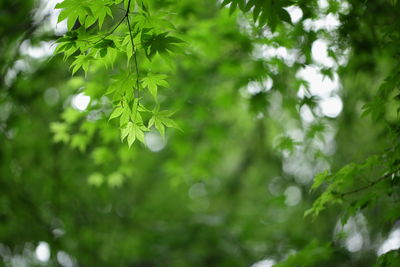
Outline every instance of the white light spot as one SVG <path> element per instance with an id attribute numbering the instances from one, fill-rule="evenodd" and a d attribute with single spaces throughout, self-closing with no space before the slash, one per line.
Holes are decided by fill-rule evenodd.
<path id="1" fill-rule="evenodd" d="M 64 20 L 58 24 L 58 17 L 61 10 L 59 9 L 55 9 L 55 4 L 62 2 L 62 0 L 42 0 L 37 2 L 39 2 L 38 7 L 34 11 L 33 20 L 35 24 L 42 24 L 46 29 L 48 28 L 54 31 L 56 35 L 64 35 L 67 31 L 67 22 L 68 21 Z"/>
<path id="2" fill-rule="evenodd" d="M 269 77 L 266 77 L 265 79 L 260 82 L 254 81 L 249 82 L 246 87 L 245 89 L 250 95 L 254 95 L 259 93 L 262 92 L 266 92 L 272 89 L 273 84 L 273 80 Z"/>
<path id="3" fill-rule="evenodd" d="M 324 29 L 329 30 L 327 31 L 332 31 L 336 29 L 340 26 L 340 21 L 337 15 L 331 13 L 326 16 L 323 17 L 316 21 L 315 22 L 315 26 L 317 30 Z"/>
<path id="4" fill-rule="evenodd" d="M 74 265 L 74 263 L 72 259 L 67 253 L 63 251 L 59 251 L 58 253 L 57 251 L 57 260 L 61 266 L 66 267 L 73 267 Z"/>
<path id="5" fill-rule="evenodd" d="M 350 2 L 344 1 L 341 2 L 341 7 L 340 12 L 344 14 L 348 14 L 350 10 L 351 7 L 349 3 Z"/>
<path id="6" fill-rule="evenodd" d="M 46 262 L 49 260 L 50 256 L 50 249 L 48 243 L 46 242 L 41 241 L 38 245 L 35 250 L 35 254 L 38 260 L 42 262 Z"/>
<path id="7" fill-rule="evenodd" d="M 338 16 L 331 13 L 316 20 L 308 19 L 307 19 L 303 21 L 303 26 L 306 31 L 309 31 L 314 30 L 312 31 L 325 30 L 332 31 L 336 29 L 340 26 L 340 22 Z"/>
<path id="8" fill-rule="evenodd" d="M 318 3 L 319 7 L 322 9 L 327 9 L 329 6 L 329 4 L 327 0 L 319 0 Z"/>
<path id="9" fill-rule="evenodd" d="M 309 123 L 310 123 L 314 120 L 314 116 L 311 111 L 309 107 L 307 106 L 302 106 L 300 110 L 300 115 L 303 121 Z"/>
<path id="10" fill-rule="evenodd" d="M 26 40 L 21 44 L 20 49 L 21 54 L 30 56 L 31 57 L 36 59 L 48 57 L 52 55 L 56 47 L 54 43 L 52 42 L 47 42 L 43 41 L 38 44 L 39 45 L 33 46 L 29 40 Z"/>
<path id="11" fill-rule="evenodd" d="M 166 141 L 164 137 L 163 139 L 158 133 L 154 132 L 149 132 L 145 133 L 145 144 L 150 151 L 155 152 L 161 151 L 166 145 Z"/>
<path id="12" fill-rule="evenodd" d="M 287 8 L 285 8 L 288 12 L 290 15 L 291 19 L 293 23 L 297 23 L 302 17 L 303 16 L 303 12 L 302 12 L 301 8 L 300 8 L 296 6 L 291 6 Z"/>
<path id="13" fill-rule="evenodd" d="M 303 22 L 303 26 L 306 31 L 310 31 L 313 30 L 314 26 L 313 20 L 311 19 L 305 19 Z"/>
<path id="14" fill-rule="evenodd" d="M 346 238 L 345 245 L 348 251 L 353 252 L 355 252 L 360 251 L 363 245 L 363 239 L 362 235 L 358 232 L 354 232 L 356 233 L 352 233 L 347 239 Z"/>
<path id="15" fill-rule="evenodd" d="M 299 187 L 295 186 L 290 186 L 285 190 L 284 194 L 286 198 L 285 200 L 285 204 L 289 206 L 294 206 L 298 204 L 301 200 L 302 196 L 302 193 Z"/>
<path id="16" fill-rule="evenodd" d="M 50 22 L 50 24 L 54 31 L 57 36 L 65 35 L 64 34 L 68 32 L 67 20 L 64 20 L 60 22 L 58 22 L 58 18 L 59 14 L 61 11 L 60 9 L 53 9 L 51 13 Z M 62 2 L 60 1 L 55 1 L 58 2 Z"/>
<path id="17" fill-rule="evenodd" d="M 254 95 L 262 91 L 262 87 L 261 87 L 260 83 L 252 81 L 253 82 L 250 82 L 247 86 L 247 90 L 249 94 Z"/>
<path id="18" fill-rule="evenodd" d="M 313 43 L 312 48 L 312 56 L 315 62 L 322 64 L 327 67 L 333 67 L 335 64 L 334 60 L 328 56 L 328 43 L 327 41 L 322 39 L 318 39 Z"/>
<path id="19" fill-rule="evenodd" d="M 274 260 L 270 259 L 266 259 L 262 260 L 251 265 L 251 267 L 272 267 L 276 262 Z"/>
<path id="20" fill-rule="evenodd" d="M 360 212 L 354 216 L 350 217 L 344 225 L 339 219 L 335 227 L 334 234 L 334 240 L 339 241 L 348 251 L 353 253 L 359 251 L 364 247 L 368 247 L 369 241 L 369 234 L 367 226 L 367 222 L 364 216 Z"/>
<path id="21" fill-rule="evenodd" d="M 299 51 L 296 49 L 287 49 L 286 47 L 282 46 L 277 47 L 269 45 L 256 45 L 253 53 L 253 57 L 257 59 L 265 59 L 278 58 L 284 60 L 285 63 L 290 66 L 293 65 L 298 57 Z M 274 73 L 273 69 L 270 70 Z"/>
<path id="22" fill-rule="evenodd" d="M 263 84 L 265 90 L 268 91 L 272 89 L 273 84 L 273 80 L 269 77 L 268 77 L 265 79 L 264 80 L 262 84 Z"/>
<path id="23" fill-rule="evenodd" d="M 288 54 L 288 52 L 286 48 L 286 47 L 281 46 L 279 47 L 275 50 L 276 56 L 285 59 L 283 58 L 287 58 Z"/>
<path id="24" fill-rule="evenodd" d="M 71 104 L 72 104 L 72 107 L 78 110 L 83 111 L 87 108 L 90 102 L 90 97 L 85 95 L 84 93 L 80 93 L 77 95 L 73 96 Z"/>
<path id="25" fill-rule="evenodd" d="M 335 72 L 332 80 L 323 76 L 320 72 L 318 68 L 314 66 L 308 66 L 297 72 L 296 76 L 303 79 L 308 82 L 309 86 L 309 90 L 312 95 L 319 96 L 321 98 L 325 98 L 329 97 L 335 91 L 339 89 L 340 82 L 338 76 Z"/>
<path id="26" fill-rule="evenodd" d="M 20 60 L 15 61 L 14 65 L 10 68 L 8 69 L 4 79 L 7 86 L 10 86 L 13 82 L 18 74 L 19 73 L 29 72 L 32 71 L 32 67 L 27 60 L 23 59 L 18 59 Z"/>
<path id="27" fill-rule="evenodd" d="M 392 250 L 396 250 L 400 248 L 400 228 L 398 228 L 396 229 L 390 233 L 389 237 L 382 243 L 378 250 L 378 255 L 381 255 L 386 253 Z"/>
<path id="28" fill-rule="evenodd" d="M 322 110 L 322 112 L 325 116 L 329 117 L 334 118 L 338 116 L 342 110 L 343 106 L 342 102 L 339 96 L 332 96 L 334 97 L 327 98 L 322 100 L 319 104 Z"/>
<path id="29" fill-rule="evenodd" d="M 55 229 L 52 231 L 53 235 L 57 238 L 63 236 L 65 233 L 66 232 L 62 229 L 56 228 L 58 229 Z"/>

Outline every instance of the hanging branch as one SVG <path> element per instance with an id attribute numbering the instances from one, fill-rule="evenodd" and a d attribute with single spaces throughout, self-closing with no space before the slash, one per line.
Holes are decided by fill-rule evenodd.
<path id="1" fill-rule="evenodd" d="M 128 2 L 126 11 L 123 17 L 114 28 L 99 40 L 94 43 L 95 44 L 102 41 L 113 33 L 114 33 L 117 28 L 125 21 L 126 18 L 128 27 L 129 30 L 130 40 L 132 47 L 134 60 L 136 76 L 136 88 L 135 97 L 139 98 L 140 96 L 139 80 L 140 80 L 139 72 L 138 59 L 137 61 L 136 48 L 133 40 L 133 36 L 129 17 L 131 5 L 131 0 L 128 1 Z M 138 103 L 139 105 L 139 100 Z"/>
<path id="2" fill-rule="evenodd" d="M 134 92 L 136 99 L 137 97 L 135 112 L 133 121 L 135 124 L 136 117 L 138 110 L 140 94 L 139 81 L 140 77 L 139 76 L 139 68 L 137 58 L 135 45 L 134 45 L 132 32 L 131 25 L 129 18 L 130 4 L 131 0 L 129 0 L 127 9 L 126 16 L 129 32 L 130 38 L 130 42 L 131 42 L 134 60 L 136 75 L 136 92 Z"/>
<path id="3" fill-rule="evenodd" d="M 136 81 L 136 87 L 137 85 L 136 92 L 136 97 L 140 98 L 139 97 L 139 70 L 137 58 L 135 44 L 134 46 L 132 31 L 130 22 L 129 17 L 130 16 L 126 16 L 127 20 L 128 27 L 130 36 L 130 39 L 132 47 L 134 60 L 136 73 L 137 76 Z M 130 5 L 130 0 L 129 1 L 127 12 L 128 15 L 129 13 Z"/>

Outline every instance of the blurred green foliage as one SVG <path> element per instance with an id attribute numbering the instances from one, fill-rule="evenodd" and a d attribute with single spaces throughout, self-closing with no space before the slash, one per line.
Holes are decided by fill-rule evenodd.
<path id="1" fill-rule="evenodd" d="M 0 216 L 0 257 L 4 266 L 345 266 L 398 266 L 398 246 L 388 247 L 388 237 L 395 236 L 399 226 L 399 155 L 400 20 L 400 3 L 392 0 L 367 1 L 251 0 L 199 1 L 119 0 L 5 1 L 0 2 Z"/>

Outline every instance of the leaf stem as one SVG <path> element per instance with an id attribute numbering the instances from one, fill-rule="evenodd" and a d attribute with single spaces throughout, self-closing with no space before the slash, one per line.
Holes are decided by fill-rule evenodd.
<path id="1" fill-rule="evenodd" d="M 104 36 L 93 44 L 96 44 L 101 41 L 108 37 L 110 35 L 115 32 L 115 31 L 123 22 L 126 18 L 128 18 L 130 10 L 130 8 L 131 0 L 129 0 L 128 3 L 128 7 L 123 17 L 122 18 L 114 28 Z"/>
<path id="2" fill-rule="evenodd" d="M 346 192 L 340 194 L 341 197 L 344 197 L 351 194 L 357 193 L 361 191 L 365 190 L 377 184 L 386 179 L 391 177 L 394 174 L 399 171 L 400 171 L 400 168 L 399 168 L 395 170 L 382 176 L 366 185 L 362 187 Z"/>
<path id="3" fill-rule="evenodd" d="M 131 1 L 132 0 L 129 0 L 128 3 L 128 7 L 126 13 L 126 17 L 129 31 L 130 39 L 132 47 L 133 54 L 135 67 L 136 75 L 136 93 L 134 93 L 136 96 L 138 100 L 137 102 L 136 111 L 134 116 L 134 120 L 136 119 L 136 115 L 138 111 L 139 101 L 140 95 L 139 80 L 140 78 L 138 62 L 137 57 L 137 51 L 134 44 L 132 32 L 131 25 L 129 18 L 130 5 Z"/>

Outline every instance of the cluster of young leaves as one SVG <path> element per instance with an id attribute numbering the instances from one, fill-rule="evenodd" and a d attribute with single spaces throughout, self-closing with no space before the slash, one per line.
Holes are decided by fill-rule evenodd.
<path id="1" fill-rule="evenodd" d="M 98 187 L 105 183 L 109 185 L 107 186 L 114 187 L 119 187 L 123 184 L 124 178 L 122 174 L 118 172 L 114 172 L 106 176 L 99 172 L 94 172 L 96 173 L 92 173 L 88 178 L 88 184 L 94 186 Z"/>
<path id="2" fill-rule="evenodd" d="M 305 216 L 312 215 L 314 218 L 329 205 L 340 204 L 346 207 L 341 221 L 345 223 L 350 216 L 354 215 L 359 211 L 368 207 L 372 207 L 382 193 L 388 191 L 392 185 L 388 181 L 395 181 L 399 179 L 399 169 L 388 167 L 384 165 L 385 161 L 383 156 L 370 156 L 362 164 L 352 163 L 348 164 L 335 173 L 331 173 L 327 170 L 315 176 L 311 191 L 314 191 L 319 188 L 325 183 L 326 187 L 323 192 L 314 202 L 312 207 L 305 212 Z M 375 188 L 379 185 L 381 186 L 382 192 Z"/>
<path id="3" fill-rule="evenodd" d="M 225 0 L 222 2 L 222 6 L 225 6 L 229 5 L 230 11 L 232 13 L 238 8 L 245 13 L 252 12 L 254 22 L 258 22 L 260 27 L 261 27 L 267 24 L 273 33 L 276 29 L 276 28 L 280 23 L 285 22 L 292 24 L 291 17 L 285 8 L 295 4 L 290 0 L 277 1 L 273 0 L 248 0 L 250 1 L 242 0 Z"/>
<path id="4" fill-rule="evenodd" d="M 89 142 L 93 132 L 87 131 L 87 127 L 81 127 L 83 131 L 75 134 L 73 134 L 73 129 L 77 123 L 81 122 L 83 117 L 87 114 L 71 108 L 66 108 L 62 115 L 63 122 L 53 122 L 50 127 L 53 134 L 53 140 L 56 142 L 61 142 L 65 144 L 70 144 L 71 148 L 75 148 L 84 153 Z M 82 126 L 86 126 L 83 123 Z"/>
<path id="5" fill-rule="evenodd" d="M 373 265 L 376 267 L 379 266 L 388 267 L 392 267 L 399 266 L 400 264 L 400 251 L 398 250 L 393 250 L 386 253 L 384 254 L 378 258 L 377 264 Z"/>
<path id="6" fill-rule="evenodd" d="M 368 103 L 363 106 L 363 115 L 370 115 L 375 122 L 381 119 L 386 119 L 386 114 L 391 112 L 389 109 L 391 105 L 387 105 L 394 100 L 397 102 L 396 109 L 396 115 L 399 116 L 400 110 L 399 102 L 400 100 L 400 93 L 397 92 L 400 88 L 400 64 L 392 70 L 390 75 L 386 78 L 379 88 L 377 93 L 375 97 Z"/>
<path id="7" fill-rule="evenodd" d="M 152 59 L 156 56 L 161 56 L 168 64 L 172 53 L 181 52 L 183 41 L 171 34 L 173 27 L 162 12 L 151 12 L 147 3 L 141 0 L 112 0 L 92 1 L 64 0 L 55 7 L 61 10 L 59 17 L 59 21 L 67 20 L 69 31 L 61 38 L 57 40 L 58 45 L 55 53 L 64 53 L 64 59 L 73 58 L 70 67 L 74 76 L 81 68 L 86 76 L 92 72 L 95 76 L 99 64 L 108 69 L 113 75 L 108 89 L 104 94 L 112 100 L 113 108 L 109 120 L 119 118 L 119 124 L 121 131 L 121 140 L 126 139 L 130 147 L 136 139 L 144 143 L 144 132 L 149 130 L 154 125 L 161 135 L 165 136 L 165 127 L 178 127 L 169 117 L 172 113 L 166 110 L 163 119 L 159 119 L 159 105 L 157 97 L 158 89 L 168 87 L 167 75 L 150 71 Z M 155 108 L 150 109 L 145 107 L 143 103 L 149 96 Z M 124 10 L 122 18 L 115 22 L 115 10 Z M 121 57 L 126 57 L 127 67 L 121 68 Z M 147 69 L 142 69 L 140 63 L 144 60 L 148 60 Z M 107 18 L 108 29 L 104 32 L 101 31 Z M 97 24 L 98 29 L 93 26 Z"/>
<path id="8" fill-rule="evenodd" d="M 77 20 L 79 21 L 80 25 L 84 25 L 86 29 L 88 28 L 97 22 L 100 30 L 103 25 L 105 18 L 108 16 L 112 17 L 112 13 L 109 7 L 121 1 L 109 0 L 101 0 L 97 1 L 85 0 L 65 0 L 55 6 L 57 7 L 55 8 L 62 9 L 59 15 L 58 20 L 59 22 L 67 19 L 68 30 L 72 30 Z"/>
<path id="9" fill-rule="evenodd" d="M 400 134 L 398 129 L 400 106 L 399 107 L 400 96 L 399 92 L 400 86 L 400 66 L 396 60 L 385 76 L 376 93 L 362 108 L 362 116 L 368 116 L 376 123 L 382 123 L 386 125 L 387 135 L 390 139 L 389 143 L 391 147 L 387 148 L 382 156 L 367 158 L 363 164 L 350 163 L 334 174 L 325 171 L 317 175 L 314 179 L 313 190 L 319 187 L 324 183 L 328 184 L 325 190 L 317 199 L 312 208 L 304 213 L 307 215 L 311 214 L 315 216 L 319 214 L 328 204 L 339 203 L 345 207 L 347 212 L 342 221 L 346 221 L 349 215 L 354 214 L 358 211 L 367 207 L 372 207 L 378 196 L 387 196 L 391 194 L 393 185 L 398 182 L 399 155 L 395 152 L 398 148 L 398 141 Z M 382 37 L 375 40 L 380 46 L 384 45 L 388 47 L 387 51 L 394 55 L 400 52 L 399 48 L 400 40 L 398 33 L 398 21 L 390 25 L 384 25 Z M 370 180 L 359 181 L 359 178 L 374 174 Z M 399 8 L 397 1 L 391 2 L 394 9 Z M 362 3 L 363 8 L 367 8 L 366 3 Z"/>

